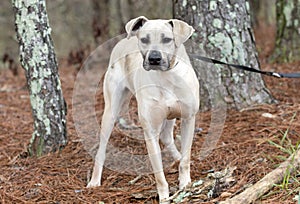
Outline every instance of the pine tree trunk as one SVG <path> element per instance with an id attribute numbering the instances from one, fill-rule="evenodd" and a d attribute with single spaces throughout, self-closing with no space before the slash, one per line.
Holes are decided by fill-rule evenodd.
<path id="1" fill-rule="evenodd" d="M 260 0 L 249 0 L 250 6 L 250 12 L 252 23 L 253 26 L 258 27 L 263 26 L 267 26 L 274 25 L 276 21 L 276 12 L 275 10 L 276 0 L 264 0 L 266 1 Z"/>
<path id="2" fill-rule="evenodd" d="M 126 32 L 125 31 L 124 29 L 125 25 L 122 20 L 121 6 L 121 2 L 118 0 L 110 0 L 109 3 L 109 10 L 110 8 L 109 17 L 109 38 L 112 38 L 116 36 L 120 33 Z"/>
<path id="3" fill-rule="evenodd" d="M 21 63 L 26 72 L 27 83 L 30 94 L 30 99 L 34 123 L 34 131 L 30 143 L 29 152 L 33 155 L 40 156 L 46 153 L 56 151 L 67 144 L 66 123 L 66 105 L 62 93 L 61 86 L 58 74 L 58 67 L 52 41 L 50 34 L 51 32 L 46 11 L 46 5 L 45 0 L 12 0 L 15 14 L 15 21 L 17 36 L 20 47 L 20 53 Z"/>
<path id="4" fill-rule="evenodd" d="M 174 10 L 175 18 L 182 19 L 194 27 L 196 31 L 192 38 L 193 45 L 188 47 L 188 51 L 194 53 L 198 53 L 227 62 L 232 63 L 250 66 L 258 69 L 259 65 L 254 38 L 251 27 L 249 11 L 249 4 L 244 0 L 234 0 L 236 1 L 222 0 L 201 1 L 193 0 L 178 0 L 174 5 Z M 201 95 L 201 110 L 206 109 L 224 101 L 232 107 L 239 109 L 255 104 L 270 103 L 274 101 L 266 87 L 260 75 L 258 74 L 240 71 L 223 66 L 212 65 L 194 60 L 194 67 L 198 73 L 201 87 L 200 91 Z"/>
<path id="5" fill-rule="evenodd" d="M 98 44 L 102 43 L 105 41 L 109 39 L 109 16 L 110 12 L 109 7 L 109 1 L 107 0 L 92 0 L 91 3 L 92 3 L 93 11 L 93 32 L 95 43 Z"/>
<path id="6" fill-rule="evenodd" d="M 277 0 L 276 5 L 277 21 L 276 46 L 273 56 L 272 56 L 275 61 L 284 62 L 291 61 L 300 60 L 300 0 Z"/>

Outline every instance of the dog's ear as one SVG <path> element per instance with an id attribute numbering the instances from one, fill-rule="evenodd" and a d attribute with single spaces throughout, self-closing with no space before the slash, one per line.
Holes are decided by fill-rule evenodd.
<path id="1" fill-rule="evenodd" d="M 183 21 L 175 19 L 172 19 L 167 23 L 171 24 L 172 28 L 173 28 L 174 40 L 177 47 L 178 47 L 187 40 L 193 34 L 194 30 L 194 28 Z"/>
<path id="2" fill-rule="evenodd" d="M 125 29 L 127 33 L 127 37 L 128 39 L 132 36 L 136 35 L 137 31 L 143 26 L 146 21 L 148 21 L 148 19 L 146 17 L 142 16 L 135 18 L 131 20 L 126 24 Z"/>

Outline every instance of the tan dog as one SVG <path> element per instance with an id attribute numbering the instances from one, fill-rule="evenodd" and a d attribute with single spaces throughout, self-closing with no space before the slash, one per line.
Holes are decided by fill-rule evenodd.
<path id="1" fill-rule="evenodd" d="M 168 20 L 149 20 L 142 16 L 129 21 L 126 25 L 127 38 L 120 41 L 114 48 L 112 52 L 108 69 L 104 81 L 104 89 L 105 108 L 102 120 L 102 124 L 100 136 L 100 145 L 95 159 L 95 163 L 91 180 L 87 187 L 101 186 L 101 176 L 105 159 L 106 147 L 113 127 L 119 113 L 126 104 L 130 96 L 130 92 L 135 95 L 138 103 L 138 111 L 139 119 L 143 128 L 147 148 L 150 160 L 155 177 L 159 198 L 161 203 L 168 203 L 169 191 L 168 185 L 163 170 L 159 140 L 160 138 L 164 145 L 171 153 L 175 160 L 180 160 L 179 169 L 179 188 L 183 188 L 191 181 L 190 174 L 190 158 L 192 141 L 194 132 L 195 118 L 199 105 L 199 84 L 194 71 L 191 65 L 183 44 L 192 34 L 195 30 L 190 26 L 182 21 L 174 19 Z M 181 118 L 181 153 L 179 153 L 174 143 L 173 134 L 173 128 L 176 118 Z"/>

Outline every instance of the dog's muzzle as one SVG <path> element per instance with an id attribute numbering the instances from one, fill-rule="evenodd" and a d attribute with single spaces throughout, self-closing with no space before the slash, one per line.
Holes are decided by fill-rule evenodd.
<path id="1" fill-rule="evenodd" d="M 156 51 L 151 51 L 148 58 L 149 64 L 149 65 L 156 66 L 160 65 L 162 60 L 162 56 L 160 52 Z"/>
<path id="2" fill-rule="evenodd" d="M 166 71 L 170 69 L 170 66 L 169 59 L 163 59 L 162 54 L 160 51 L 152 50 L 150 51 L 149 52 L 147 57 L 147 54 L 144 58 L 143 66 L 146 71 L 155 70 Z"/>

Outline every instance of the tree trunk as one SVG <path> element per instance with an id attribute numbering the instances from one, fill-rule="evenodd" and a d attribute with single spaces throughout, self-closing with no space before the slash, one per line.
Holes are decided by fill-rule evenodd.
<path id="1" fill-rule="evenodd" d="M 100 44 L 109 39 L 108 34 L 109 36 L 109 1 L 107 0 L 92 0 L 93 14 L 93 21 L 92 25 L 93 29 L 93 33 L 94 39 L 96 44 Z"/>
<path id="2" fill-rule="evenodd" d="M 300 0 L 277 0 L 276 5 L 277 19 L 276 17 L 277 23 L 276 44 L 273 56 L 272 56 L 274 60 L 281 62 L 300 60 Z"/>
<path id="3" fill-rule="evenodd" d="M 109 22 L 110 20 L 109 27 L 109 38 L 112 38 L 120 34 L 125 32 L 125 25 L 122 20 L 121 7 L 121 1 L 117 0 L 110 0 L 109 3 L 109 10 L 110 8 L 109 17 Z"/>
<path id="4" fill-rule="evenodd" d="M 251 27 L 249 11 L 249 4 L 244 0 L 234 0 L 236 1 L 222 0 L 201 1 L 193 0 L 178 0 L 174 5 L 174 10 L 175 18 L 181 19 L 193 26 L 196 30 L 192 38 L 193 45 L 188 47 L 188 51 L 194 53 L 201 54 L 227 62 L 250 66 L 258 69 L 259 65 L 253 33 Z M 274 101 L 259 74 L 240 71 L 224 66 L 213 65 L 193 60 L 194 66 L 198 75 L 201 87 L 200 89 L 201 97 L 201 110 L 206 109 L 224 101 L 232 107 L 239 109 L 255 104 L 270 103 Z"/>
<path id="5" fill-rule="evenodd" d="M 276 21 L 276 12 L 275 10 L 276 0 L 249 0 L 250 6 L 250 11 L 252 23 L 252 25 L 256 27 L 265 26 L 275 25 Z"/>
<path id="6" fill-rule="evenodd" d="M 66 105 L 62 94 L 61 85 L 58 74 L 58 68 L 52 40 L 50 35 L 51 29 L 49 26 L 48 17 L 46 11 L 46 5 L 45 0 L 12 0 L 15 14 L 15 21 L 17 37 L 20 47 L 20 53 L 21 63 L 25 71 L 29 91 L 33 117 L 34 121 L 34 131 L 30 142 L 29 151 L 32 155 L 40 156 L 46 153 L 56 151 L 67 144 L 66 123 Z"/>

